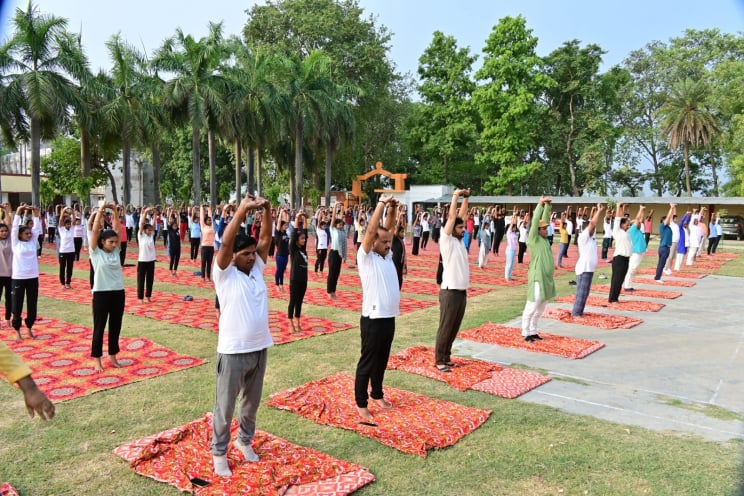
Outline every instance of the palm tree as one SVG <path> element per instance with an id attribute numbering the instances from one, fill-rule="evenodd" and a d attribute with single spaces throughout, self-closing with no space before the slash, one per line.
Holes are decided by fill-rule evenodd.
<path id="1" fill-rule="evenodd" d="M 15 30 L 13 35 L 0 49 L 0 72 L 4 82 L 0 99 L 4 114 L 12 116 L 11 120 L 2 119 L 1 124 L 6 141 L 13 146 L 18 141 L 31 143 L 32 203 L 40 205 L 40 149 L 42 133 L 53 134 L 65 121 L 68 116 L 68 106 L 80 100 L 74 84 L 68 77 L 82 78 L 87 70 L 87 60 L 78 47 L 74 37 L 66 32 L 67 19 L 41 13 L 30 1 L 26 10 L 16 9 L 13 23 Z"/>
<path id="2" fill-rule="evenodd" d="M 690 147 L 696 148 L 709 145 L 715 136 L 720 133 L 720 127 L 716 118 L 707 106 L 707 100 L 709 96 L 709 88 L 704 81 L 693 81 L 690 77 L 677 82 L 673 87 L 671 94 L 661 108 L 661 112 L 664 117 L 663 124 L 663 134 L 668 135 L 670 147 L 675 148 L 683 147 L 684 159 L 684 167 L 687 195 L 692 196 L 689 166 L 689 155 Z"/>
<path id="3" fill-rule="evenodd" d="M 200 132 L 203 128 L 210 132 L 214 132 L 218 121 L 225 108 L 224 97 L 227 86 L 227 79 L 219 71 L 225 52 L 222 41 L 222 23 L 217 24 L 209 22 L 209 34 L 197 41 L 191 35 L 187 35 L 179 28 L 174 36 L 166 40 L 161 48 L 156 52 L 153 61 L 153 68 L 175 75 L 165 85 L 165 101 L 175 112 L 175 116 L 189 123 L 192 129 L 193 191 L 193 199 L 196 204 L 201 203 Z M 216 203 L 216 185 L 211 188 L 212 203 Z M 210 170 L 215 168 L 213 154 L 210 154 Z"/>
<path id="4" fill-rule="evenodd" d="M 292 132 L 294 143 L 295 168 L 294 179 L 294 189 L 292 193 L 292 200 L 294 208 L 302 208 L 303 164 L 303 148 L 305 133 L 309 134 L 313 127 L 322 122 L 324 117 L 328 115 L 336 102 L 334 97 L 337 93 L 335 84 L 331 78 L 331 59 L 321 51 L 313 51 L 305 59 L 286 59 L 290 62 L 286 66 L 288 71 L 285 90 L 285 94 L 290 106 L 290 113 L 287 117 L 287 121 Z"/>
<path id="5" fill-rule="evenodd" d="M 326 205 L 330 207 L 330 194 L 332 175 L 332 160 L 342 142 L 352 140 L 354 135 L 354 126 L 355 128 L 353 113 L 350 105 L 345 102 L 337 101 L 329 110 L 331 111 L 325 117 L 321 132 L 321 139 L 325 144 L 325 177 L 324 190 Z"/>

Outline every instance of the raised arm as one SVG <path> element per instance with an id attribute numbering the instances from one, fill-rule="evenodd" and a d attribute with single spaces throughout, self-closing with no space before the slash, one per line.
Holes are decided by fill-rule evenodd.
<path id="1" fill-rule="evenodd" d="M 394 199 L 390 201 L 387 211 L 384 225 L 387 230 L 392 231 L 395 226 L 396 222 L 397 215 L 398 209 L 398 205 L 397 200 Z"/>
<path id="2" fill-rule="evenodd" d="M 364 238 L 361 247 L 365 253 L 370 253 L 379 228 L 381 219 L 385 208 L 389 203 L 393 199 L 391 195 L 383 195 L 377 203 L 372 216 L 367 223 L 367 226 Z"/>
<path id="3" fill-rule="evenodd" d="M 596 207 L 592 209 L 593 214 L 590 218 L 588 228 L 587 226 L 589 236 L 593 236 L 596 231 L 596 227 L 602 217 L 602 213 L 604 210 L 604 205 L 601 203 L 597 203 Z"/>
<path id="4" fill-rule="evenodd" d="M 230 265 L 233 255 L 233 245 L 241 224 L 245 221 L 248 211 L 260 207 L 258 201 L 251 196 L 245 196 L 236 209 L 233 219 L 226 227 L 222 237 L 222 245 L 217 253 L 216 262 L 220 269 L 224 270 Z M 270 237 L 271 229 L 268 229 Z"/>
<path id="5" fill-rule="evenodd" d="M 256 252 L 262 259 L 265 264 L 268 258 L 268 254 L 272 239 L 272 230 L 270 226 L 272 221 L 271 206 L 269 200 L 264 198 L 258 197 L 256 201 L 262 209 L 262 227 L 260 231 Z"/>
<path id="6" fill-rule="evenodd" d="M 458 189 L 453 192 L 453 194 L 448 213 L 447 221 L 444 226 L 443 231 L 446 235 L 451 236 L 454 230 L 455 222 L 458 215 L 464 222 L 467 218 L 468 206 L 468 199 L 470 195 L 470 189 Z M 462 196 L 463 200 L 458 213 L 458 200 Z"/>
<path id="7" fill-rule="evenodd" d="M 634 220 L 634 224 L 639 228 L 645 218 L 645 206 L 641 205 L 637 214 Z"/>
<path id="8" fill-rule="evenodd" d="M 669 225 L 672 219 L 672 218 L 676 211 L 676 204 L 672 203 L 670 203 L 670 207 L 668 212 L 664 219 L 663 224 L 667 226 Z"/>
<path id="9" fill-rule="evenodd" d="M 90 226 L 89 245 L 91 250 L 98 247 L 98 243 L 100 238 L 101 231 L 103 226 L 103 219 L 104 215 L 105 205 L 97 210 L 94 216 L 89 220 Z"/>
<path id="10" fill-rule="evenodd" d="M 147 214 L 151 211 L 152 211 L 152 207 L 147 207 L 142 210 L 140 217 L 139 226 L 139 232 L 142 233 L 144 232 L 144 227 L 146 223 Z"/>

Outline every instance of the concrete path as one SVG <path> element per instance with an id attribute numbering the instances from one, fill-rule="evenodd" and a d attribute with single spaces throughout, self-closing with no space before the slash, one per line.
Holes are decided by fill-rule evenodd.
<path id="1" fill-rule="evenodd" d="M 651 300 L 667 304 L 660 312 L 619 313 L 642 318 L 645 322 L 629 330 L 607 330 L 565 323 L 544 317 L 540 322 L 540 330 L 549 333 L 598 340 L 606 347 L 583 359 L 572 360 L 550 355 L 457 339 L 453 349 L 457 354 L 497 362 L 504 365 L 519 364 L 546 370 L 554 380 L 522 396 L 519 400 L 548 405 L 568 412 L 656 430 L 695 434 L 709 440 L 721 441 L 744 437 L 744 330 L 741 317 L 742 279 L 708 275 L 689 288 L 665 287 L 654 283 L 634 285 L 639 288 L 679 291 L 684 295 L 674 300 Z M 722 408 L 737 418 L 715 418 Z M 587 306 L 587 310 L 610 314 L 610 310 Z M 506 324 L 520 328 L 520 321 L 514 320 Z M 644 299 L 624 295 L 620 299 Z M 552 306 L 570 306 L 551 302 Z"/>

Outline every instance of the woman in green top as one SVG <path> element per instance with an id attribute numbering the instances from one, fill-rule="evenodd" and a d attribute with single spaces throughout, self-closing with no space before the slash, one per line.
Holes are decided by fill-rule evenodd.
<path id="1" fill-rule="evenodd" d="M 103 337 L 107 322 L 109 326 L 108 339 L 108 354 L 111 365 L 117 368 L 121 366 L 116 357 L 120 350 L 119 345 L 119 340 L 125 303 L 125 296 L 123 275 L 120 261 L 119 214 L 120 207 L 112 203 L 103 205 L 97 212 L 88 244 L 91 248 L 89 255 L 94 271 L 93 296 L 93 332 L 91 356 L 95 359 L 95 372 L 103 372 L 102 358 Z M 112 220 L 112 229 L 103 229 L 105 211 L 108 207 L 113 211 Z"/>

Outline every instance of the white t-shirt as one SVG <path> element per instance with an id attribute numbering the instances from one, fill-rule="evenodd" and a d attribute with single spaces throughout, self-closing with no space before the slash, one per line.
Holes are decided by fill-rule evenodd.
<path id="1" fill-rule="evenodd" d="M 319 229 L 316 231 L 317 241 L 317 250 L 324 249 L 328 249 L 328 236 L 327 232 L 323 229 Z"/>
<path id="2" fill-rule="evenodd" d="M 587 272 L 595 272 L 598 263 L 597 246 L 595 238 L 589 235 L 589 228 L 582 230 L 578 237 L 578 241 L 579 257 L 575 266 L 575 273 L 578 275 Z"/>
<path id="3" fill-rule="evenodd" d="M 67 228 L 61 225 L 58 229 L 59 239 L 60 237 L 59 253 L 75 253 L 74 242 L 74 235 L 73 228 Z"/>
<path id="4" fill-rule="evenodd" d="M 154 242 L 154 235 L 147 235 L 144 231 L 140 231 L 138 238 L 139 253 L 138 254 L 138 261 L 144 262 L 148 262 L 155 261 L 157 257 Z"/>
<path id="5" fill-rule="evenodd" d="M 565 229 L 570 237 L 574 232 L 574 226 L 573 222 L 569 219 L 567 217 L 566 221 L 566 225 Z"/>
<path id="6" fill-rule="evenodd" d="M 613 237 L 615 240 L 616 246 L 614 254 L 621 256 L 630 257 L 632 253 L 632 243 L 628 232 L 620 227 L 621 221 L 624 217 L 616 217 L 613 230 Z"/>
<path id="7" fill-rule="evenodd" d="M 454 236 L 442 232 L 439 243 L 443 264 L 442 282 L 441 289 L 467 290 L 469 287 L 469 275 L 468 255 L 462 240 L 458 239 Z"/>
<path id="8" fill-rule="evenodd" d="M 12 260 L 12 279 L 31 279 L 39 277 L 39 272 L 37 252 L 37 247 L 38 237 L 41 232 L 41 225 L 38 217 L 33 217 L 32 238 L 28 241 L 21 241 L 18 237 L 18 233 L 22 220 L 20 216 L 16 215 L 13 221 L 13 225 L 11 231 L 11 238 L 13 255 Z"/>
<path id="9" fill-rule="evenodd" d="M 519 232 L 519 236 L 518 241 L 522 243 L 526 243 L 528 238 L 528 227 L 526 222 L 522 221 L 520 223 L 518 228 Z"/>
<path id="10" fill-rule="evenodd" d="M 265 263 L 258 255 L 249 276 L 231 264 L 223 270 L 215 263 L 213 273 L 215 288 L 220 305 L 219 330 L 217 352 L 223 354 L 233 354 L 248 353 L 265 349 L 273 345 L 273 340 L 270 333 L 269 325 L 268 293 L 263 277 Z"/>
<path id="11" fill-rule="evenodd" d="M 680 225 L 673 221 L 668 224 L 672 231 L 672 243 L 678 243 L 680 238 Z"/>
<path id="12" fill-rule="evenodd" d="M 357 263 L 363 291 L 362 316 L 372 318 L 388 318 L 398 316 L 400 312 L 400 291 L 396 269 L 390 252 L 383 258 L 372 250 L 367 254 L 362 246 L 357 253 Z"/>

